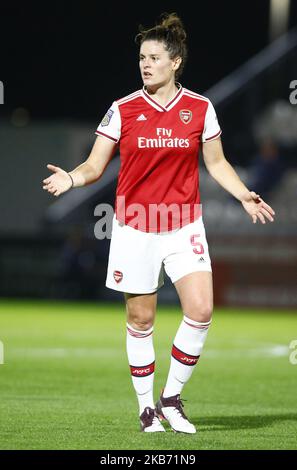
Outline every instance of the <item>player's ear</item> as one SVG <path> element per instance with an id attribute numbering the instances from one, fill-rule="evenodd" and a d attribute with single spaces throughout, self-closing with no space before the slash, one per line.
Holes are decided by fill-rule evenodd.
<path id="1" fill-rule="evenodd" d="M 182 61 L 182 58 L 178 56 L 179 57 L 174 58 L 173 61 L 173 70 L 175 71 L 179 68 Z"/>

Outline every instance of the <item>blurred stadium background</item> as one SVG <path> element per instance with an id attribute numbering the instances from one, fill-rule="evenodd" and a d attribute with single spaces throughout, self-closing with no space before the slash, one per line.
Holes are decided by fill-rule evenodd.
<path id="1" fill-rule="evenodd" d="M 250 188 L 259 192 L 276 211 L 275 223 L 254 226 L 237 203 L 212 180 L 201 163 L 201 187 L 204 217 L 213 265 L 216 308 L 222 307 L 238 314 L 244 306 L 251 314 L 273 308 L 280 312 L 290 311 L 289 339 L 296 337 L 297 279 L 297 215 L 296 208 L 297 186 L 297 97 L 294 93 L 297 83 L 297 2 L 286 0 L 254 0 L 244 5 L 237 1 L 219 2 L 215 1 L 199 2 L 189 8 L 177 2 L 150 2 L 149 10 L 142 4 L 129 9 L 124 5 L 103 4 L 93 0 L 72 4 L 52 1 L 47 9 L 39 2 L 2 2 L 0 39 L 2 44 L 0 78 L 4 91 L 4 104 L 0 104 L 0 149 L 2 182 L 0 188 L 0 296 L 4 299 L 2 313 L 7 314 L 7 305 L 15 299 L 24 300 L 24 310 L 28 309 L 28 300 L 92 302 L 103 310 L 107 302 L 122 301 L 122 295 L 105 288 L 109 240 L 97 240 L 93 233 L 97 219 L 93 212 L 98 203 L 113 204 L 119 160 L 118 154 L 114 158 L 100 182 L 87 188 L 73 190 L 57 200 L 42 191 L 41 181 L 48 174 L 46 163 L 52 163 L 69 170 L 83 161 L 92 147 L 95 129 L 113 100 L 130 93 L 141 86 L 138 68 L 137 48 L 133 41 L 138 24 L 151 25 L 162 11 L 175 11 L 182 17 L 189 36 L 189 60 L 181 81 L 183 85 L 209 97 L 215 106 L 223 132 L 222 138 L 226 156 Z M 175 291 L 168 280 L 159 293 L 159 303 L 176 309 L 178 301 Z M 18 335 L 17 322 L 10 324 L 6 315 L 0 339 L 4 338 L 7 331 Z M 22 312 L 19 302 L 16 311 Z"/>

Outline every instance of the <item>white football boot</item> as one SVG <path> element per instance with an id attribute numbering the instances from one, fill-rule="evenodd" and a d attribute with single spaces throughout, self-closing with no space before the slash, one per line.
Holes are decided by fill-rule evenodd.
<path id="1" fill-rule="evenodd" d="M 149 407 L 146 407 L 143 412 L 140 416 L 140 421 L 141 431 L 144 432 L 165 432 L 165 430 L 158 417 L 156 414 L 155 410 Z"/>
<path id="2" fill-rule="evenodd" d="M 177 432 L 193 434 L 196 433 L 196 429 L 194 425 L 190 423 L 183 410 L 183 404 L 180 398 L 180 394 L 170 397 L 165 398 L 161 395 L 159 400 L 156 404 L 156 412 L 159 418 L 161 419 L 167 420 L 171 427 L 174 432 Z"/>

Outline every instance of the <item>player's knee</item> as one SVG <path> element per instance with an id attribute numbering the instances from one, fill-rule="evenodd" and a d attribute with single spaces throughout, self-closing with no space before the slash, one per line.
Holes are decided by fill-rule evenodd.
<path id="1" fill-rule="evenodd" d="M 199 302 L 195 304 L 194 304 L 190 310 L 189 308 L 189 312 L 185 312 L 185 315 L 195 321 L 204 323 L 210 321 L 212 316 L 213 308 L 213 307 L 212 303 L 204 302 L 205 303 Z"/>
<path id="2" fill-rule="evenodd" d="M 134 328 L 141 331 L 145 331 L 149 329 L 153 326 L 154 313 L 149 310 L 143 310 L 141 311 L 137 310 L 135 311 L 129 312 L 128 321 L 128 323 Z"/>
<path id="3" fill-rule="evenodd" d="M 130 320 L 129 323 L 134 329 L 141 331 L 146 331 L 150 329 L 153 325 L 153 323 L 152 321 L 148 321 L 137 319 L 133 321 Z"/>

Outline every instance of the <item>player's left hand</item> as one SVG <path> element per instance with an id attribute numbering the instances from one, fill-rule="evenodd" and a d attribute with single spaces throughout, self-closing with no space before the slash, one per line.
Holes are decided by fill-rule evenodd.
<path id="1" fill-rule="evenodd" d="M 274 210 L 266 203 L 263 200 L 260 196 L 253 191 L 246 194 L 241 202 L 246 212 L 251 216 L 253 223 L 256 223 L 259 218 L 262 224 L 266 224 L 266 219 L 271 222 L 275 221 L 273 217 L 275 214 Z"/>

